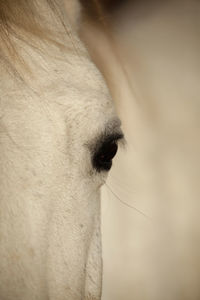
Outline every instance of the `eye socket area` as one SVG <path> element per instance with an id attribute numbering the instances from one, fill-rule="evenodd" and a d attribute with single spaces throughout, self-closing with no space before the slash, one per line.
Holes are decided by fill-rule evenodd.
<path id="1" fill-rule="evenodd" d="M 112 160 L 115 156 L 118 150 L 118 141 L 121 139 L 123 139 L 123 134 L 121 133 L 117 134 L 110 135 L 105 138 L 101 142 L 95 153 L 92 160 L 93 167 L 95 168 L 97 172 L 105 171 L 109 171 L 111 169 L 112 165 Z"/>

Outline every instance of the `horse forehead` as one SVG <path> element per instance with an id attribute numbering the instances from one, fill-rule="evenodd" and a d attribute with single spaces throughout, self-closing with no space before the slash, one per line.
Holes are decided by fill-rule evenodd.
<path id="1" fill-rule="evenodd" d="M 64 120 L 66 125 L 74 132 L 76 128 L 81 128 L 80 132 L 88 132 L 88 124 L 93 122 L 93 128 L 90 129 L 92 136 L 97 131 L 103 129 L 108 120 L 116 116 L 113 107 L 113 105 L 108 90 L 102 76 L 95 66 L 90 60 L 86 52 L 80 51 L 77 52 L 72 49 L 59 53 L 56 49 L 55 56 L 53 51 L 50 52 L 51 55 L 38 54 L 37 52 L 27 47 L 26 51 L 28 57 L 21 53 L 24 59 L 28 64 L 31 71 L 32 75 L 24 75 L 25 81 L 20 82 L 14 77 L 7 73 L 0 85 L 3 86 L 1 96 L 2 99 L 1 104 L 3 111 L 13 114 L 15 118 L 19 118 L 22 110 L 24 115 L 24 122 L 31 123 L 29 116 L 32 112 L 37 112 L 34 117 L 36 120 L 39 115 L 45 118 L 45 114 L 50 114 L 50 118 L 54 120 L 57 125 L 62 124 Z M 17 109 L 17 114 L 14 113 Z"/>
<path id="2" fill-rule="evenodd" d="M 28 72 L 22 67 L 19 73 L 23 79 L 22 82 L 5 70 L 3 74 L 3 80 L 0 84 L 1 88 L 1 94 L 8 94 L 18 90 L 17 95 L 23 99 L 23 95 L 28 93 L 33 96 L 33 91 L 35 91 L 34 98 L 39 97 L 39 98 L 46 97 L 48 98 L 48 102 L 57 101 L 66 104 L 82 104 L 79 102 L 94 104 L 101 104 L 102 107 L 103 103 L 108 104 L 108 100 L 110 97 L 107 87 L 102 76 L 90 59 L 82 43 L 78 41 L 78 49 L 71 47 L 67 48 L 62 51 L 56 49 L 45 48 L 40 54 L 32 48 L 27 45 L 21 51 L 20 55 L 27 65 L 30 72 Z"/>
<path id="3" fill-rule="evenodd" d="M 49 61 L 47 59 L 47 70 L 39 69 L 37 68 L 36 72 L 35 90 L 37 90 L 40 99 L 46 99 L 50 103 L 56 106 L 61 105 L 65 112 L 70 110 L 71 115 L 76 114 L 77 110 L 83 114 L 87 111 L 88 117 L 96 113 L 105 112 L 113 109 L 113 106 L 109 92 L 102 76 L 99 71 L 87 56 L 83 55 L 68 53 L 70 54 L 66 54 L 65 59 L 61 60 Z"/>

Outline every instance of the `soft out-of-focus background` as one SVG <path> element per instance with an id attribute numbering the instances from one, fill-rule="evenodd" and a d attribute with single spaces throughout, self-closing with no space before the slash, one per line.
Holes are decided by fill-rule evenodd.
<path id="1" fill-rule="evenodd" d="M 200 81 L 200 1 L 194 0 L 142 1 L 122 1 L 120 6 L 105 12 L 98 7 L 99 18 L 90 16 L 83 19 L 82 35 L 94 60 L 105 77 L 116 105 L 117 112 L 121 118 L 127 142 L 126 148 L 120 150 L 106 184 L 102 191 L 102 219 L 104 272 L 103 293 L 102 300 L 200 300 Z"/>

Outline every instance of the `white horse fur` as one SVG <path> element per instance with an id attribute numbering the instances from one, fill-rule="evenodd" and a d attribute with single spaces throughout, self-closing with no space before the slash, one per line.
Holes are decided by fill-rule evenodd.
<path id="1" fill-rule="evenodd" d="M 44 31 L 30 31 L 20 26 L 27 17 L 23 15 L 23 1 L 18 2 L 21 6 L 19 11 L 17 1 L 3 1 L 0 8 L 4 10 L 8 2 L 14 5 L 15 19 L 6 20 L 6 29 L 0 33 L 1 43 L 0 68 L 1 72 L 0 93 L 0 300 L 43 300 L 47 299 L 58 300 L 99 300 L 101 296 L 102 267 L 101 254 L 100 209 L 100 186 L 104 183 L 107 173 L 95 171 L 90 160 L 96 145 L 102 135 L 120 131 L 120 123 L 116 117 L 108 91 L 100 74 L 90 60 L 86 50 L 76 35 L 79 6 L 75 1 L 28 1 L 35 9 L 34 13 L 24 10 L 24 14 L 28 13 Z M 37 18 L 36 12 L 41 15 Z"/>

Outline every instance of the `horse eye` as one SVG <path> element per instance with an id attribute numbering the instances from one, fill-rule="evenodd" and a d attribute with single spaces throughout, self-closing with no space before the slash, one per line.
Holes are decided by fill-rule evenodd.
<path id="1" fill-rule="evenodd" d="M 94 156 L 93 161 L 93 165 L 94 167 L 98 172 L 103 171 L 109 171 L 111 168 L 112 164 L 112 160 L 116 154 L 118 149 L 117 141 L 115 140 L 110 140 L 112 141 L 108 141 L 104 142 L 100 148 Z"/>

